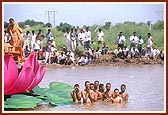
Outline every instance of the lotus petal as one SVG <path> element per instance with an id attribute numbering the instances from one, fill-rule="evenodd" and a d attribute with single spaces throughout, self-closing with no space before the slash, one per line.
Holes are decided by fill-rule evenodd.
<path id="1" fill-rule="evenodd" d="M 17 93 L 21 93 L 25 92 L 28 87 L 29 87 L 33 80 L 34 76 L 35 76 L 31 67 L 28 67 L 24 69 L 23 68 L 20 75 L 14 84 L 7 93 L 6 91 L 6 94 L 9 95 Z"/>
<path id="2" fill-rule="evenodd" d="M 24 69 L 28 67 L 31 67 L 33 70 L 34 66 L 35 54 L 33 53 L 29 55 L 26 59 L 26 61 L 25 61 L 23 66 L 22 69 Z"/>
<path id="3" fill-rule="evenodd" d="M 16 80 L 18 76 L 18 69 L 14 60 L 11 55 L 5 55 L 4 58 L 4 92 L 6 93 L 12 86 Z"/>
<path id="4" fill-rule="evenodd" d="M 34 78 L 32 83 L 28 88 L 27 90 L 30 91 L 36 86 L 40 83 L 45 73 L 45 67 L 44 66 L 40 66 L 38 70 L 36 76 L 35 74 L 35 78 Z"/>

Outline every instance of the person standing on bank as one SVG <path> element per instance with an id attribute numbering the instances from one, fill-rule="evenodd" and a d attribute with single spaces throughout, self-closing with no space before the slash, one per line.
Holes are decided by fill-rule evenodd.
<path id="1" fill-rule="evenodd" d="M 117 38 L 117 43 L 119 48 L 120 46 L 121 50 L 123 50 L 125 41 L 125 35 L 124 37 L 123 32 L 120 32 Z"/>
<path id="2" fill-rule="evenodd" d="M 139 36 L 138 45 L 137 47 L 139 52 L 139 53 L 140 58 L 142 54 L 142 45 L 144 42 L 141 36 Z"/>
<path id="3" fill-rule="evenodd" d="M 98 34 L 97 32 L 98 42 L 98 44 L 102 44 L 102 43 L 104 40 L 104 34 L 102 30 L 101 29 L 100 27 Z"/>
<path id="4" fill-rule="evenodd" d="M 89 48 L 91 45 L 90 41 L 91 43 L 91 32 L 90 32 L 88 27 L 86 27 L 86 32 L 85 33 L 86 37 L 85 40 L 85 44 L 86 48 Z"/>

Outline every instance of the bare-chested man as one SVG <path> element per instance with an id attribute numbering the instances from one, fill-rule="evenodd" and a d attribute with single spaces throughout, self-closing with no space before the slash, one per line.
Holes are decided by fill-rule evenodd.
<path id="1" fill-rule="evenodd" d="M 121 92 L 119 93 L 120 95 L 121 98 L 122 96 L 123 101 L 128 101 L 128 96 L 129 96 L 127 92 L 124 90 L 126 90 L 126 86 L 127 85 L 123 84 L 121 86 Z"/>
<path id="2" fill-rule="evenodd" d="M 104 94 L 103 95 L 103 100 L 107 102 L 111 102 L 112 98 L 114 93 L 111 91 L 110 92 L 111 87 L 111 83 L 107 83 L 106 86 L 106 90 Z"/>
<path id="3" fill-rule="evenodd" d="M 97 101 L 98 95 L 98 93 L 96 89 L 95 90 L 95 85 L 92 83 L 90 83 L 90 88 L 94 93 L 93 101 L 95 101 L 93 102 Z"/>
<path id="4" fill-rule="evenodd" d="M 74 85 L 74 89 L 71 93 L 71 96 L 73 100 L 73 102 L 81 102 L 81 97 L 82 91 L 81 93 L 80 86 L 77 84 Z"/>
<path id="5" fill-rule="evenodd" d="M 104 84 L 99 84 L 99 91 L 98 89 L 99 94 L 97 98 L 99 101 L 99 99 L 103 99 L 103 95 L 105 90 Z"/>
<path id="6" fill-rule="evenodd" d="M 97 100 L 98 100 L 102 99 L 102 95 L 99 91 L 99 81 L 97 80 L 95 81 L 94 82 L 94 92 L 95 92 L 97 96 Z"/>
<path id="7" fill-rule="evenodd" d="M 110 99 L 112 99 L 112 103 L 122 103 L 122 97 L 119 96 L 119 89 L 115 88 L 117 89 L 114 89 L 114 94 L 113 98 Z"/>
<path id="8" fill-rule="evenodd" d="M 84 103 L 89 103 L 94 102 L 94 91 L 92 90 L 90 90 L 90 82 L 88 81 L 85 82 L 85 87 L 84 91 L 82 91 L 83 104 Z"/>

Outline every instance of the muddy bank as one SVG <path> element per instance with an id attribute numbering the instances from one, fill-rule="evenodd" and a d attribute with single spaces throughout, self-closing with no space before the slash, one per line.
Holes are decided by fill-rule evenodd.
<path id="1" fill-rule="evenodd" d="M 63 65 L 55 63 L 53 64 L 47 64 L 41 63 L 41 65 L 43 65 L 47 67 L 48 68 L 67 68 L 75 66 L 75 67 L 80 66 L 87 66 L 91 67 L 94 66 L 92 67 L 99 66 L 120 66 L 135 65 L 133 66 L 140 65 L 144 65 L 149 64 L 147 65 L 159 64 L 163 65 L 164 63 L 164 61 L 160 59 L 152 59 L 154 60 L 145 57 L 143 58 L 126 59 L 114 58 L 110 55 L 104 55 L 98 60 L 93 60 L 91 64 L 83 65 L 74 64 L 68 65 Z"/>

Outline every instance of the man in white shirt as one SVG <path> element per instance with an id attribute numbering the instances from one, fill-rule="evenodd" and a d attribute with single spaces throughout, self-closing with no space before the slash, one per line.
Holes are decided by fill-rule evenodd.
<path id="1" fill-rule="evenodd" d="M 130 49 L 134 46 L 132 45 L 136 45 L 137 44 L 139 39 L 138 40 L 137 33 L 135 32 L 133 32 L 133 34 L 130 38 Z"/>
<path id="2" fill-rule="evenodd" d="M 147 37 L 147 41 L 146 39 L 147 47 L 147 55 L 150 55 L 152 48 L 153 43 L 153 39 L 150 32 L 149 34 L 148 32 Z"/>
<path id="3" fill-rule="evenodd" d="M 104 40 L 104 34 L 102 30 L 101 29 L 100 27 L 98 34 L 97 32 L 98 42 L 98 44 L 101 44 Z"/>
<path id="4" fill-rule="evenodd" d="M 83 30 L 84 29 L 81 29 L 79 35 L 78 33 L 79 46 L 85 47 L 84 46 L 85 38 L 86 36 Z"/>
<path id="5" fill-rule="evenodd" d="M 119 48 L 120 46 L 121 50 L 123 50 L 125 41 L 125 35 L 124 37 L 123 32 L 120 32 L 117 38 L 117 43 Z"/>
<path id="6" fill-rule="evenodd" d="M 36 35 L 34 30 L 32 30 L 31 41 L 31 51 L 34 51 L 35 47 L 36 36 L 38 35 Z"/>
<path id="7" fill-rule="evenodd" d="M 72 28 L 70 33 L 71 45 L 71 51 L 75 51 L 76 46 L 76 42 L 75 35 L 73 28 Z"/>
<path id="8" fill-rule="evenodd" d="M 144 42 L 141 36 L 139 36 L 138 45 L 137 47 L 139 51 L 139 55 L 141 58 L 142 52 L 142 45 Z"/>
<path id="9" fill-rule="evenodd" d="M 70 36 L 71 38 L 70 33 L 68 29 L 67 31 L 64 35 L 66 38 L 66 50 L 69 51 L 71 50 L 71 41 Z"/>
<path id="10" fill-rule="evenodd" d="M 86 29 L 85 36 L 86 34 L 85 42 L 85 46 L 87 49 L 90 45 L 91 39 L 91 32 L 90 32 L 88 27 L 86 27 Z"/>

